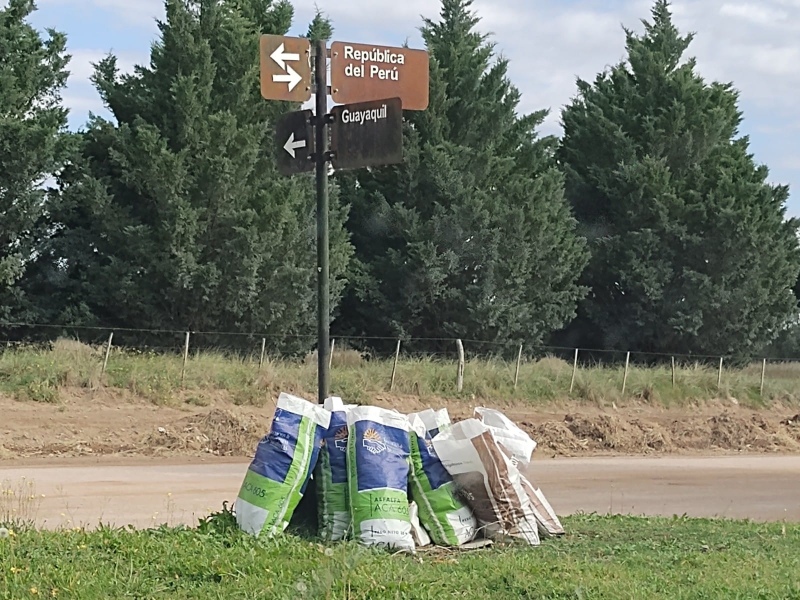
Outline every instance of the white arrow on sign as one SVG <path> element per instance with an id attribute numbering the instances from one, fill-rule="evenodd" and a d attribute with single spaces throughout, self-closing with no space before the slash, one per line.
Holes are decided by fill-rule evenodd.
<path id="1" fill-rule="evenodd" d="M 284 149 L 290 154 L 292 158 L 296 158 L 296 150 L 306 147 L 306 140 L 295 140 L 294 132 L 292 132 L 286 144 L 284 145 Z"/>
<path id="2" fill-rule="evenodd" d="M 274 74 L 272 77 L 273 82 L 278 83 L 288 83 L 289 91 L 293 91 L 296 86 L 302 81 L 302 78 L 291 66 L 287 65 L 288 74 Z"/>
<path id="3" fill-rule="evenodd" d="M 286 70 L 286 62 L 293 61 L 300 61 L 300 55 L 295 53 L 286 53 L 284 43 L 281 43 L 277 49 L 271 54 L 271 58 L 279 65 L 282 70 Z"/>

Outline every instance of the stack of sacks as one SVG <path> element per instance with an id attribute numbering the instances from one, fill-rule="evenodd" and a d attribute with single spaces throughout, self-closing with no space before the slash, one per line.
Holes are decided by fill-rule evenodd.
<path id="1" fill-rule="evenodd" d="M 530 469 L 531 457 L 537 445 L 529 436 L 504 415 L 498 411 L 486 408 L 476 408 L 475 413 L 487 427 L 520 472 L 520 483 L 528 496 L 537 524 L 540 535 L 547 537 L 559 536 L 565 533 L 564 529 L 553 509 L 539 488 L 534 487 L 526 474 Z"/>
<path id="2" fill-rule="evenodd" d="M 393 410 L 344 404 L 340 397 L 328 398 L 322 407 L 288 394 L 281 394 L 269 434 L 260 442 L 235 503 L 236 520 L 242 530 L 252 534 L 272 536 L 285 530 L 313 472 L 317 482 L 320 534 L 325 542 L 345 540 L 349 533 L 363 545 L 413 551 L 432 542 L 441 546 L 459 546 L 472 541 L 480 528 L 490 537 L 515 536 L 537 546 L 541 536 L 563 535 L 564 529 L 543 494 L 519 471 L 528 468 L 537 443 L 499 411 L 477 407 L 474 418 L 452 425 L 446 410 L 429 410 L 407 416 Z"/>

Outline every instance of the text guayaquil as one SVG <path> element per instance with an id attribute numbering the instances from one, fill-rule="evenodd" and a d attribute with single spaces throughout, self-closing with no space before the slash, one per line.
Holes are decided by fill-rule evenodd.
<path id="1" fill-rule="evenodd" d="M 354 61 L 345 67 L 345 76 L 364 78 L 368 76 L 372 79 L 395 81 L 399 81 L 399 69 L 396 65 L 405 65 L 405 54 L 376 48 L 369 51 L 364 51 L 356 49 L 351 46 L 344 46 L 344 59 Z M 368 69 L 366 63 L 371 63 Z M 354 64 L 359 61 L 361 65 Z"/>
<path id="2" fill-rule="evenodd" d="M 363 125 L 367 123 L 386 119 L 388 113 L 387 106 L 385 103 L 381 108 L 358 111 L 352 111 L 348 109 L 344 109 L 341 114 L 341 123 L 348 124 L 350 123 Z"/>

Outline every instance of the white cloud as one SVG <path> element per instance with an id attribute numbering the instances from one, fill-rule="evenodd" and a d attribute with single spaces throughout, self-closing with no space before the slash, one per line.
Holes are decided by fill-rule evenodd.
<path id="1" fill-rule="evenodd" d="M 439 13 L 439 2 L 435 0 L 352 0 L 348 1 L 336 0 L 296 0 L 292 3 L 295 8 L 295 14 L 309 20 L 309 16 L 314 14 L 316 7 L 331 18 L 335 26 L 353 28 L 368 26 L 405 32 L 409 36 L 420 24 L 420 16 L 433 17 Z M 302 22 L 298 25 L 302 27 Z"/>
<path id="2" fill-rule="evenodd" d="M 676 24 L 683 33 L 697 32 L 687 55 L 697 57 L 699 72 L 708 79 L 733 83 L 740 92 L 749 134 L 759 137 L 760 161 L 786 164 L 784 174 L 798 168 L 793 160 L 782 157 L 800 155 L 800 142 L 793 124 L 800 122 L 797 100 L 800 80 L 800 0 L 673 0 L 672 8 Z M 557 134 L 560 109 L 576 94 L 575 77 L 593 80 L 597 73 L 625 58 L 623 25 L 636 31 L 642 31 L 641 18 L 649 19 L 653 0 L 620 0 L 608 3 L 595 0 L 475 0 L 473 7 L 481 18 L 480 31 L 491 32 L 498 53 L 510 60 L 510 76 L 522 93 L 521 109 L 526 112 L 549 107 L 552 111 L 542 132 Z M 336 40 L 394 45 L 407 41 L 415 48 L 423 44 L 419 32 L 423 17 L 438 19 L 440 0 L 293 0 L 296 18 L 291 34 L 303 33 L 317 6 L 333 20 Z M 127 18 L 140 25 L 164 14 L 162 0 L 39 0 L 40 7 L 55 3 L 115 12 L 118 23 Z M 95 50 L 73 51 L 77 58 L 72 67 L 77 80 L 92 72 L 85 66 L 103 55 Z M 121 65 L 143 61 L 140 57 L 127 57 Z M 795 187 L 800 189 L 800 172 L 796 175 Z M 144 53 L 150 40 L 142 40 Z"/>
<path id="3" fill-rule="evenodd" d="M 481 30 L 492 32 L 498 51 L 511 60 L 512 75 L 523 93 L 523 103 L 527 111 L 549 106 L 556 110 L 573 96 L 575 76 L 591 79 L 602 69 L 619 61 L 624 55 L 623 25 L 640 31 L 639 19 L 649 17 L 651 0 L 630 0 L 616 4 L 613 11 L 593 0 L 564 3 L 554 0 L 476 0 L 474 8 L 482 19 Z M 742 98 L 764 108 L 782 111 L 794 108 L 800 79 L 800 0 L 674 0 L 672 6 L 677 24 L 685 31 L 697 31 L 697 37 L 689 52 L 698 58 L 699 70 L 710 79 L 733 82 L 742 93 Z M 422 17 L 437 19 L 440 9 L 438 0 L 295 0 L 295 33 L 305 29 L 317 6 L 333 19 L 337 38 L 357 33 L 365 42 L 399 44 L 408 38 L 413 46 L 421 44 L 419 29 Z M 40 5 L 69 4 L 114 12 L 119 18 L 152 24 L 154 17 L 163 15 L 163 0 L 40 0 Z M 87 75 L 77 63 L 87 65 L 93 51 L 86 50 L 87 56 L 77 56 L 72 67 L 79 79 Z"/>
<path id="4" fill-rule="evenodd" d="M 788 15 L 786 11 L 775 7 L 771 7 L 767 4 L 743 3 L 724 3 L 719 10 L 721 15 L 742 19 L 750 23 L 764 25 L 770 25 L 777 21 L 783 20 L 787 19 Z"/>
<path id="5" fill-rule="evenodd" d="M 147 54 L 125 53 L 116 52 L 112 49 L 108 50 L 88 49 L 72 49 L 68 52 L 72 57 L 68 68 L 72 81 L 89 81 L 94 71 L 94 65 L 104 58 L 110 53 L 116 56 L 118 66 L 121 72 L 126 73 L 131 72 L 136 64 L 147 64 L 148 58 Z"/>
<path id="6" fill-rule="evenodd" d="M 800 154 L 796 154 L 798 155 L 787 156 L 782 159 L 778 166 L 781 168 L 786 169 L 796 170 L 800 171 Z"/>
<path id="7" fill-rule="evenodd" d="M 152 27 L 154 18 L 163 17 L 163 0 L 38 0 L 37 4 L 41 10 L 53 5 L 67 5 L 86 10 L 99 9 L 114 13 L 121 19 L 131 22 L 136 25 Z"/>
<path id="8" fill-rule="evenodd" d="M 68 90 L 62 96 L 65 105 L 68 106 L 72 113 L 85 114 L 90 112 L 97 113 L 104 108 L 101 100 L 96 92 L 88 91 L 74 91 Z"/>

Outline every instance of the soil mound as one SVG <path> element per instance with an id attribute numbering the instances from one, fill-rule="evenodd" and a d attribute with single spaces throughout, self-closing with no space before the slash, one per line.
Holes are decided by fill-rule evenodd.
<path id="1" fill-rule="evenodd" d="M 217 456 L 250 456 L 268 427 L 252 416 L 237 415 L 228 410 L 214 409 L 207 413 L 194 415 L 178 421 L 167 427 L 160 427 L 154 432 L 146 436 L 142 445 L 144 454 L 152 455 L 205 453 Z"/>
<path id="2" fill-rule="evenodd" d="M 22 401 L 0 394 L 0 460 L 9 461 L 18 457 L 189 456 L 251 457 L 260 439 L 269 431 L 273 410 L 271 406 L 235 405 L 225 398 L 214 399 L 208 407 L 185 402 L 158 407 L 126 394 L 72 388 L 60 406 Z M 641 401 L 610 407 L 587 403 L 565 402 L 542 406 L 508 399 L 484 403 L 502 410 L 537 441 L 542 456 L 560 456 L 746 453 L 800 453 L 800 416 L 795 405 L 777 405 L 757 411 L 726 402 L 672 408 Z M 387 394 L 362 401 L 410 414 L 429 407 L 447 407 L 453 420 L 472 417 L 473 408 L 482 402 L 477 399 L 449 400 Z M 553 369 L 560 363 L 552 361 Z"/>
<path id="3" fill-rule="evenodd" d="M 800 451 L 800 415 L 784 420 L 756 414 L 737 414 L 724 412 L 708 417 L 689 417 L 664 424 L 656 420 L 607 415 L 583 416 L 568 414 L 563 421 L 550 421 L 539 424 L 521 423 L 522 427 L 538 442 L 540 448 L 556 455 L 569 456 L 591 453 L 637 454 L 699 452 L 719 451 L 787 453 Z"/>
<path id="4" fill-rule="evenodd" d="M 800 450 L 799 440 L 791 435 L 787 426 L 780 421 L 774 421 L 757 414 L 746 416 L 725 412 L 704 420 L 690 419 L 683 421 L 675 421 L 672 425 L 673 435 L 677 436 L 681 448 L 698 450 L 711 449 L 718 449 L 739 451 L 788 452 Z"/>

